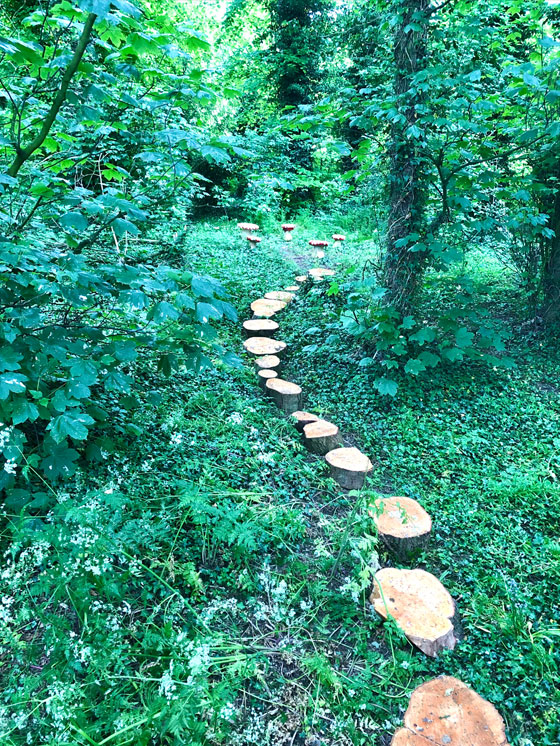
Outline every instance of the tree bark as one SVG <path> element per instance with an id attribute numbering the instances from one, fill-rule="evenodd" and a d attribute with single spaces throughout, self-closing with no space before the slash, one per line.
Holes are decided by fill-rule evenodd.
<path id="1" fill-rule="evenodd" d="M 422 235 L 424 226 L 425 188 L 424 167 L 417 142 L 410 131 L 417 119 L 416 106 L 421 102 L 421 95 L 413 84 L 414 75 L 426 66 L 427 54 L 427 35 L 429 0 L 399 0 L 397 7 L 400 18 L 395 31 L 393 47 L 395 68 L 394 91 L 397 101 L 397 108 L 406 121 L 392 124 L 390 139 L 389 198 L 390 202 L 383 284 L 388 289 L 387 301 L 401 312 L 405 313 L 415 299 L 427 260 L 427 251 L 411 251 L 414 241 L 410 240 L 404 245 L 397 245 L 413 233 Z"/>
<path id="2" fill-rule="evenodd" d="M 556 325 L 560 322 L 560 159 L 555 162 L 555 168 L 548 176 L 548 183 L 552 182 L 552 176 L 556 185 L 556 191 L 552 197 L 548 212 L 550 219 L 548 226 L 556 233 L 550 240 L 548 259 L 544 271 L 543 283 L 544 303 L 544 317 L 547 324 Z"/>

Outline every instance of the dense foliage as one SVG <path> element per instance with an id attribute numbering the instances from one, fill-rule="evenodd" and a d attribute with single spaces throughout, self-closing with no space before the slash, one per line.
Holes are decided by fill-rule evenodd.
<path id="1" fill-rule="evenodd" d="M 560 310 L 560 6 L 540 0 L 390 0 L 205 0 L 61 0 L 6 0 L 0 9 L 0 472 L 3 565 L 0 589 L 0 743 L 104 746 L 194 744 L 389 744 L 413 688 L 430 675 L 451 672 L 493 702 L 505 717 L 511 746 L 552 746 L 560 741 L 558 420 L 560 416 L 557 345 Z M 337 278 L 303 293 L 281 321 L 291 351 L 285 376 L 303 384 L 309 407 L 330 417 L 375 460 L 365 491 L 343 495 L 257 390 L 251 370 L 240 363 L 238 317 L 259 294 L 287 286 L 311 259 L 306 241 L 346 232 L 346 243 L 327 252 Z M 459 605 L 464 637 L 454 653 L 428 661 L 371 613 L 367 598 L 375 568 L 392 561 L 378 545 L 368 508 L 376 494 L 417 496 L 434 516 L 436 536 L 417 562 L 443 579 Z M 240 219 L 258 222 L 265 237 L 257 252 L 249 249 L 234 227 Z M 280 223 L 297 222 L 293 245 L 282 244 Z"/>

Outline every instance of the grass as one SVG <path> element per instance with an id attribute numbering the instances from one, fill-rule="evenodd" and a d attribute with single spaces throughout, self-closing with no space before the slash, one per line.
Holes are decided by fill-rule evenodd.
<path id="1" fill-rule="evenodd" d="M 558 362 L 554 344 L 535 338 L 530 349 L 517 337 L 508 276 L 499 275 L 499 267 L 480 252 L 469 257 L 480 283 L 489 286 L 487 305 L 509 330 L 518 368 L 505 372 L 465 364 L 405 382 L 394 400 L 381 397 L 358 362 L 362 355 L 354 340 L 341 335 L 336 322 L 341 300 L 315 288 L 302 294 L 281 316 L 282 337 L 290 344 L 285 376 L 303 385 L 307 408 L 331 418 L 375 463 L 367 491 L 345 495 L 332 482 L 322 461 L 308 455 L 292 425 L 260 395 L 250 363 L 239 369 L 217 368 L 196 380 L 180 374 L 167 384 L 147 371 L 139 382 L 140 407 L 128 415 L 143 431 L 133 442 L 121 435 L 114 452 L 59 491 L 53 505 L 29 519 L 10 516 L 12 548 L 4 573 L 6 599 L 25 591 L 25 603 L 6 605 L 4 633 L 2 743 L 11 744 L 280 744 L 386 746 L 401 721 L 412 688 L 440 672 L 455 675 L 495 704 L 505 719 L 512 746 L 551 746 L 560 742 L 559 700 L 560 460 Z M 404 494 L 420 500 L 435 520 L 432 543 L 416 564 L 440 577 L 458 603 L 463 638 L 455 651 L 432 661 L 410 646 L 395 627 L 380 623 L 367 601 L 374 569 L 394 562 L 377 543 L 367 507 L 377 494 Z M 313 233 L 306 226 L 290 247 L 268 235 L 253 253 L 228 223 L 202 224 L 174 250 L 173 258 L 198 272 L 212 274 L 227 286 L 243 320 L 251 301 L 265 292 L 286 287 L 300 271 L 290 256 L 304 256 Z M 371 255 L 372 246 L 349 232 L 347 245 L 331 257 L 340 272 Z M 230 349 L 241 350 L 240 323 L 222 328 L 223 341 Z"/>

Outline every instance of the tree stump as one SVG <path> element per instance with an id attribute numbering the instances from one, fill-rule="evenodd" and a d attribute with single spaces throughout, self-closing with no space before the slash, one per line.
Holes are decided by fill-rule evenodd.
<path id="1" fill-rule="evenodd" d="M 370 512 L 380 537 L 389 549 L 402 560 L 406 560 L 416 552 L 426 547 L 430 538 L 432 523 L 430 516 L 419 503 L 409 497 L 393 497 L 377 499 Z"/>
<path id="2" fill-rule="evenodd" d="M 290 285 L 285 288 L 285 291 L 288 292 L 293 293 L 297 292 L 300 288 L 299 289 L 299 285 Z"/>
<path id="3" fill-rule="evenodd" d="M 252 302 L 250 306 L 256 318 L 270 318 L 281 310 L 285 308 L 287 304 L 285 302 L 277 300 L 271 300 L 263 298 L 262 299 L 258 299 Z"/>
<path id="4" fill-rule="evenodd" d="M 317 415 L 303 411 L 299 410 L 292 413 L 292 417 L 294 421 L 296 428 L 299 432 L 303 432 L 304 427 L 308 424 L 319 420 L 319 417 Z"/>
<path id="5" fill-rule="evenodd" d="M 271 338 L 263 337 L 249 337 L 243 344 L 246 351 L 257 356 L 270 355 L 278 355 L 284 351 L 286 347 L 286 343 L 282 341 Z"/>
<path id="6" fill-rule="evenodd" d="M 259 370 L 257 374 L 260 388 L 265 390 L 266 384 L 267 381 L 276 378 L 278 375 L 277 371 L 270 369 L 263 369 Z"/>
<path id="7" fill-rule="evenodd" d="M 391 615 L 410 642 L 430 657 L 435 657 L 443 649 L 453 650 L 456 642 L 452 620 L 455 614 L 455 607 L 453 599 L 438 579 L 426 571 L 418 569 L 411 570 L 391 568 L 383 568 L 376 573 L 372 593 L 370 600 L 377 612 L 385 619 Z"/>
<path id="8" fill-rule="evenodd" d="M 360 489 L 364 484 L 366 475 L 371 471 L 373 467 L 369 458 L 363 454 L 355 447 L 349 448 L 336 448 L 327 453 L 325 458 L 331 469 L 331 475 L 338 483 L 342 488 L 350 490 L 355 489 Z"/>
<path id="9" fill-rule="evenodd" d="M 279 328 L 279 324 L 273 320 L 264 318 L 265 319 L 254 319 L 246 320 L 243 324 L 243 330 L 247 336 L 251 336 L 272 337 Z"/>
<path id="10" fill-rule="evenodd" d="M 267 369 L 277 369 L 281 366 L 281 361 L 279 357 L 275 355 L 264 355 L 266 356 L 257 357 L 254 362 L 258 370 Z"/>
<path id="11" fill-rule="evenodd" d="M 300 284 L 304 284 L 308 279 L 307 275 L 300 275 L 295 277 L 295 281 Z"/>
<path id="12" fill-rule="evenodd" d="M 265 389 L 279 408 L 287 414 L 291 414 L 299 409 L 301 405 L 302 391 L 301 387 L 298 385 L 279 378 L 272 378 L 267 381 L 265 385 Z"/>
<path id="13" fill-rule="evenodd" d="M 295 297 L 293 293 L 285 291 L 274 291 L 265 293 L 264 298 L 268 300 L 279 301 L 286 303 L 291 302 Z"/>
<path id="14" fill-rule="evenodd" d="M 309 270 L 309 274 L 314 280 L 319 281 L 323 280 L 326 277 L 335 276 L 335 271 L 331 269 L 325 268 L 314 268 Z"/>
<path id="15" fill-rule="evenodd" d="M 342 440 L 339 429 L 336 425 L 325 420 L 317 419 L 303 426 L 304 442 L 305 446 L 313 453 L 323 456 L 334 448 L 336 448 L 342 444 Z"/>
<path id="16" fill-rule="evenodd" d="M 411 696 L 408 708 L 404 716 L 404 726 L 395 733 L 390 746 L 509 746 L 506 738 L 504 721 L 494 706 L 456 678 L 449 676 L 442 676 L 426 682 L 415 689 Z"/>

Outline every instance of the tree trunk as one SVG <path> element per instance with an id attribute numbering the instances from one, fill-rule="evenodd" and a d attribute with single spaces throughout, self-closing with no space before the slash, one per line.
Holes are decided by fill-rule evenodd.
<path id="1" fill-rule="evenodd" d="M 426 66 L 427 54 L 427 36 L 429 0 L 398 0 L 399 19 L 394 36 L 394 59 L 395 67 L 394 92 L 397 99 L 397 108 L 406 121 L 392 125 L 389 152 L 390 159 L 389 180 L 389 198 L 390 202 L 383 284 L 388 290 L 387 301 L 403 314 L 414 301 L 426 265 L 427 255 L 426 251 L 411 251 L 416 239 L 405 239 L 416 233 L 422 236 L 424 227 L 425 183 L 422 160 L 416 139 L 413 135 L 416 121 L 416 106 L 421 102 L 421 96 L 413 84 L 414 75 Z"/>
<path id="2" fill-rule="evenodd" d="M 556 325 L 560 322 L 560 160 L 557 160 L 553 172 L 549 174 L 548 183 L 552 181 L 556 184 L 556 191 L 551 200 L 550 208 L 548 212 L 550 219 L 548 226 L 554 231 L 555 235 L 550 240 L 548 260 L 545 266 L 543 281 L 544 301 L 544 317 L 547 324 Z"/>

